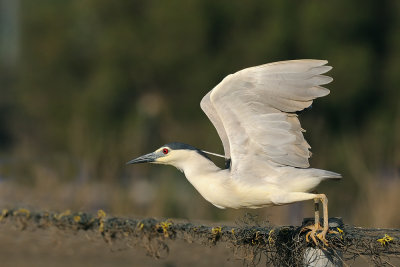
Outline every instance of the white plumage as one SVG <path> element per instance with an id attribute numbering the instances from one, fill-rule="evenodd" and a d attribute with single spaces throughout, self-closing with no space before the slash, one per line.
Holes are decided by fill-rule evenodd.
<path id="1" fill-rule="evenodd" d="M 244 154 L 248 160 L 251 154 L 258 154 L 271 162 L 279 164 L 305 168 L 309 166 L 308 159 L 310 155 L 308 150 L 310 147 L 303 137 L 302 130 L 296 114 L 294 112 L 303 110 L 312 104 L 313 99 L 329 94 L 329 90 L 320 86 L 332 82 L 331 77 L 320 75 L 330 70 L 331 66 L 324 66 L 328 61 L 316 60 L 293 60 L 273 63 L 245 69 L 228 76 L 203 98 L 200 105 L 216 128 L 223 142 L 226 157 L 230 158 L 232 153 L 232 160 L 235 164 L 234 158 Z M 248 142 L 244 148 L 244 142 Z"/>
<path id="2" fill-rule="evenodd" d="M 325 236 L 328 229 L 327 218 L 327 199 L 325 195 L 308 193 L 324 179 L 333 178 L 341 178 L 340 174 L 324 170 L 309 168 L 310 146 L 304 138 L 302 129 L 296 113 L 310 106 L 315 98 L 326 96 L 331 91 L 321 86 L 331 82 L 333 78 L 322 75 L 332 69 L 325 60 L 294 60 L 272 63 L 245 69 L 229 75 L 203 98 L 200 105 L 217 130 L 222 142 L 226 158 L 232 161 L 229 169 L 221 169 L 205 156 L 203 151 L 182 143 L 172 143 L 165 145 L 154 152 L 130 161 L 129 163 L 149 162 L 173 165 L 184 172 L 186 177 L 205 199 L 220 208 L 256 208 L 274 205 L 280 205 L 312 199 L 320 199 L 324 205 L 324 230 L 318 237 L 326 243 Z M 320 228 L 317 221 L 310 235 L 315 240 L 316 230 Z"/>

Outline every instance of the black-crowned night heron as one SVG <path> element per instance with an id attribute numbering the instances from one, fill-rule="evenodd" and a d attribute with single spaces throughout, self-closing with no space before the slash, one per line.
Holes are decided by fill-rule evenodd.
<path id="1" fill-rule="evenodd" d="M 208 157 L 206 153 L 210 153 L 182 143 L 169 143 L 153 152 L 129 161 L 128 164 L 147 162 L 172 165 L 182 171 L 190 182 L 204 198 L 218 208 L 258 208 L 275 205 L 281 205 L 308 200 L 321 201 L 323 205 L 324 227 L 320 228 L 318 211 L 315 215 L 315 223 L 308 234 L 317 243 L 316 236 L 326 244 L 326 234 L 328 230 L 328 200 L 324 194 L 308 193 L 324 180 L 341 178 L 341 174 L 319 169 L 309 168 L 310 147 L 304 138 L 298 117 L 296 113 L 310 106 L 315 98 L 326 96 L 331 91 L 320 86 L 331 82 L 333 78 L 322 75 L 333 68 L 325 65 L 328 61 L 320 60 L 294 60 L 272 63 L 245 69 L 229 75 L 203 98 L 200 105 L 215 127 L 222 141 L 228 168 L 222 169 L 216 166 Z"/>

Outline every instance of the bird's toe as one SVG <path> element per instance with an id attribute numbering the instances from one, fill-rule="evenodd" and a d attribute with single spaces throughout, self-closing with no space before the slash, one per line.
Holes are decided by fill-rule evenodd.
<path id="1" fill-rule="evenodd" d="M 322 233 L 317 234 L 317 238 L 322 241 L 322 243 L 326 246 L 328 246 L 328 240 L 326 238 L 326 233 L 322 232 Z"/>

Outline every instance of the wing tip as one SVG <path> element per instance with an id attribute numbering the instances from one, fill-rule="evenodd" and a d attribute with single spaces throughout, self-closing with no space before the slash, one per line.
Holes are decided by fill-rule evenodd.
<path id="1" fill-rule="evenodd" d="M 319 89 L 320 93 L 318 97 L 322 97 L 326 96 L 330 94 L 330 90 L 324 87 L 319 87 L 320 91 Z"/>
<path id="2" fill-rule="evenodd" d="M 319 75 L 320 79 L 321 77 L 322 79 L 320 83 L 320 85 L 323 85 L 331 83 L 333 80 L 333 78 L 329 76 L 323 75 Z"/>

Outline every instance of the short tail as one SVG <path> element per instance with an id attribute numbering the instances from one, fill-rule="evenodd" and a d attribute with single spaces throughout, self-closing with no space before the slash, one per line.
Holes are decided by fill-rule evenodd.
<path id="1" fill-rule="evenodd" d="M 326 179 L 336 179 L 338 180 L 342 178 L 342 175 L 338 173 L 330 171 L 318 169 L 312 169 L 312 174 L 313 176 L 317 176 Z"/>

